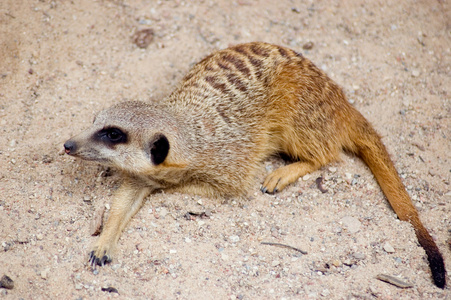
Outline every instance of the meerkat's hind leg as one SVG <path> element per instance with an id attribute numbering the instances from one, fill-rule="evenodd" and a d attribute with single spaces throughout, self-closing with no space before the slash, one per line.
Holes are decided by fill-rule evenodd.
<path id="1" fill-rule="evenodd" d="M 282 190 L 289 184 L 295 182 L 299 178 L 305 175 L 318 169 L 319 167 L 311 162 L 299 161 L 279 168 L 274 171 L 267 176 L 261 188 L 262 192 L 271 194 Z"/>
<path id="2" fill-rule="evenodd" d="M 151 192 L 149 188 L 141 185 L 137 182 L 129 178 L 127 178 L 122 184 L 115 195 L 109 217 L 99 238 L 90 253 L 89 262 L 91 266 L 102 266 L 112 261 L 112 255 L 115 249 L 121 233 L 130 220 L 141 207 L 146 196 Z"/>

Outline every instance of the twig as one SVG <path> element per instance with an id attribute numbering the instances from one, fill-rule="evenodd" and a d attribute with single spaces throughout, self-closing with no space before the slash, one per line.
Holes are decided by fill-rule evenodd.
<path id="1" fill-rule="evenodd" d="M 393 276 L 392 276 L 385 274 L 378 274 L 376 277 L 377 279 L 391 284 L 398 287 L 403 288 L 409 288 L 413 287 L 413 285 L 409 283 L 407 283 Z"/>
<path id="2" fill-rule="evenodd" d="M 277 246 L 286 248 L 294 250 L 301 253 L 305 255 L 308 254 L 307 252 L 298 248 L 296 248 L 292 246 L 279 243 L 265 242 L 261 242 L 262 246 L 263 245 Z"/>

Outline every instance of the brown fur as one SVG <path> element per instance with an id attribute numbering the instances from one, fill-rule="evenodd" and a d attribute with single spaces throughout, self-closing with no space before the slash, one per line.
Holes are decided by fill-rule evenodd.
<path id="1" fill-rule="evenodd" d="M 264 43 L 250 43 L 236 46 L 213 53 L 194 66 L 174 92 L 159 104 L 148 104 L 137 102 L 122 103 L 99 113 L 92 127 L 86 132 L 66 142 L 65 147 L 68 154 L 114 166 L 123 171 L 125 180 L 114 200 L 111 213 L 104 230 L 91 254 L 91 263 L 101 265 L 111 260 L 112 252 L 122 231 L 130 219 L 138 210 L 147 194 L 162 189 L 217 197 L 245 195 L 253 183 L 261 162 L 271 154 L 283 152 L 296 161 L 272 172 L 263 182 L 262 191 L 272 193 L 279 191 L 302 176 L 338 159 L 339 153 L 343 150 L 354 153 L 362 158 L 370 168 L 399 218 L 412 224 L 420 243 L 426 251 L 436 285 L 444 288 L 446 274 L 442 257 L 432 238 L 422 224 L 380 138 L 365 118 L 349 104 L 341 88 L 307 59 L 290 49 Z M 126 138 L 115 142 L 103 139 L 105 128 L 119 128 Z"/>

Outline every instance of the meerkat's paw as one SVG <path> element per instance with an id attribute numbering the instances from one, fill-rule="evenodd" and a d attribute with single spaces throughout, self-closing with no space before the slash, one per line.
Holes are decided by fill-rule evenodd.
<path id="1" fill-rule="evenodd" d="M 91 266 L 95 268 L 97 265 L 102 267 L 106 264 L 110 263 L 112 260 L 112 256 L 111 252 L 110 247 L 109 247 L 105 245 L 101 246 L 97 246 L 90 252 L 88 261 Z"/>
<path id="2" fill-rule="evenodd" d="M 287 171 L 285 166 L 274 171 L 266 177 L 266 178 L 261 188 L 261 192 L 268 193 L 272 194 L 280 191 L 286 187 L 289 184 L 295 181 L 298 178 L 292 178 L 291 174 Z"/>
<path id="3" fill-rule="evenodd" d="M 261 192 L 272 194 L 282 190 L 289 184 L 294 182 L 300 177 L 315 170 L 316 168 L 315 166 L 309 163 L 305 162 L 296 162 L 277 169 L 268 175 L 265 180 L 261 188 Z"/>

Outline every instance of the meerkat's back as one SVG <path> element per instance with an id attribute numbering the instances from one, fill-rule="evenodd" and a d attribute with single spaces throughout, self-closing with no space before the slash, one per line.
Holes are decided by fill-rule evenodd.
<path id="1" fill-rule="evenodd" d="M 317 168 L 337 159 L 342 148 L 351 145 L 346 127 L 355 121 L 349 115 L 358 112 L 349 104 L 340 88 L 306 58 L 290 49 L 263 43 L 251 43 L 235 46 L 215 53 L 205 58 L 188 73 L 177 88 L 166 101 L 173 111 L 178 111 L 181 115 L 195 123 L 197 130 L 193 133 L 209 146 L 204 148 L 213 151 L 228 151 L 228 156 L 216 155 L 211 159 L 217 159 L 213 164 L 225 165 L 227 172 L 234 173 L 232 166 L 228 167 L 230 163 L 237 162 L 241 164 L 245 161 L 260 162 L 271 154 L 282 152 L 287 154 L 296 160 L 310 161 Z M 237 180 L 241 181 L 243 176 L 254 177 L 257 164 L 253 164 L 246 172 L 236 167 L 236 172 L 241 174 Z M 244 190 L 249 185 L 243 185 Z"/>

